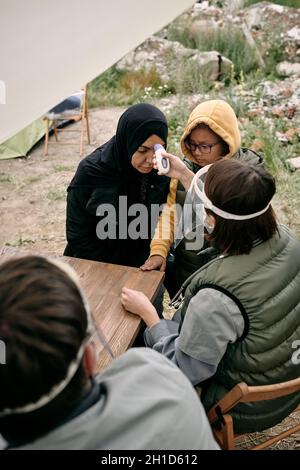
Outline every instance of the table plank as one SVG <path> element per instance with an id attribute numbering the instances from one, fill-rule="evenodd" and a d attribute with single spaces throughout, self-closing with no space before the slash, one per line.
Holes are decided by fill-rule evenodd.
<path id="1" fill-rule="evenodd" d="M 120 296 L 122 287 L 124 286 L 142 291 L 150 300 L 154 299 L 163 281 L 164 273 L 153 271 L 144 272 L 137 268 L 123 266 L 55 255 L 51 254 L 50 257 L 54 257 L 62 259 L 73 267 L 79 277 L 80 283 L 91 306 L 94 318 L 96 323 L 101 329 L 112 350 L 115 357 L 119 356 L 131 346 L 140 328 L 142 322 L 139 317 L 126 311 L 121 305 Z M 8 247 L 4 247 L 0 249 L 0 263 L 12 257 L 17 257 L 25 255 L 42 254 L 22 251 L 16 248 Z M 97 369 L 98 371 L 106 367 L 111 361 L 111 357 L 103 347 L 99 345 L 97 348 L 99 355 L 97 363 Z"/>

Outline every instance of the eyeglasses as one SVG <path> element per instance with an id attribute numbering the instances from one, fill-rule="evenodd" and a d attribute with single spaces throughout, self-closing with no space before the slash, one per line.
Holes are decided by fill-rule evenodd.
<path id="1" fill-rule="evenodd" d="M 204 154 L 208 154 L 211 153 L 211 149 L 216 145 L 222 142 L 220 141 L 218 141 L 212 144 L 195 144 L 188 141 L 186 141 L 186 145 L 190 151 L 194 152 L 198 149 L 200 153 Z"/>

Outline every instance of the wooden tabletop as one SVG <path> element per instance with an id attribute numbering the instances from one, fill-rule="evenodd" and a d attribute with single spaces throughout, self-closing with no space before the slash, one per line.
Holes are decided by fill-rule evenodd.
<path id="1" fill-rule="evenodd" d="M 141 326 L 141 321 L 139 317 L 126 311 L 122 306 L 120 300 L 120 294 L 123 286 L 142 291 L 150 300 L 154 299 L 163 281 L 164 273 L 156 271 L 144 272 L 137 268 L 133 268 L 129 267 L 74 258 L 51 255 L 53 257 L 59 257 L 72 266 L 77 273 L 82 287 L 90 304 L 96 324 L 100 327 L 115 357 L 119 356 L 131 346 Z M 22 251 L 18 249 L 10 247 L 0 248 L 0 263 L 12 257 L 27 255 L 42 255 L 42 253 L 35 253 Z M 109 364 L 112 359 L 106 350 L 99 344 L 97 348 L 99 352 L 99 357 L 97 363 L 97 371 L 101 370 Z"/>

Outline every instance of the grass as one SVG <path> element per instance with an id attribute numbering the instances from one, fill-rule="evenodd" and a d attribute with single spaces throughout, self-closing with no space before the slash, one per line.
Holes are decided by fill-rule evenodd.
<path id="1" fill-rule="evenodd" d="M 48 191 L 47 196 L 48 199 L 52 201 L 56 201 L 66 199 L 66 190 L 62 189 L 54 189 L 56 190 L 52 190 Z"/>
<path id="2" fill-rule="evenodd" d="M 23 238 L 21 235 L 16 241 L 11 243 L 7 242 L 5 245 L 7 246 L 20 247 L 35 243 L 35 240 L 34 240 L 30 238 Z"/>
<path id="3" fill-rule="evenodd" d="M 162 81 L 157 70 L 153 68 L 149 70 L 142 68 L 138 71 L 134 70 L 120 71 L 114 66 L 109 69 L 90 83 L 88 89 L 88 107 L 107 106 L 128 106 L 138 102 L 151 101 L 169 94 L 204 94 L 213 91 L 213 84 L 205 78 L 205 73 L 200 74 L 196 63 L 187 59 L 178 60 L 173 51 L 169 49 L 166 53 L 165 62 L 175 69 L 172 80 L 166 83 Z M 229 25 L 222 27 L 203 27 L 193 26 L 193 19 L 187 20 L 177 19 L 168 27 L 167 40 L 178 41 L 186 47 L 196 49 L 200 51 L 209 51 L 216 50 L 232 61 L 233 65 L 230 76 L 224 77 L 223 81 L 226 87 L 240 83 L 242 77 L 247 76 L 247 82 L 254 76 L 256 81 L 263 79 L 277 80 L 276 65 L 283 59 L 283 48 L 278 46 L 278 40 L 274 31 L 274 38 L 267 43 L 257 44 L 266 65 L 265 69 L 260 69 L 256 52 L 248 43 L 241 29 L 234 25 Z"/>
<path id="4" fill-rule="evenodd" d="M 29 184 L 31 184 L 40 180 L 41 180 L 41 176 L 36 175 L 34 176 L 30 176 L 24 179 L 23 182 L 23 186 L 25 186 Z"/>
<path id="5" fill-rule="evenodd" d="M 300 0 L 272 0 L 272 3 L 280 5 L 289 7 L 300 8 Z M 244 6 L 246 7 L 255 4 L 260 2 L 257 0 L 246 0 Z"/>
<path id="6" fill-rule="evenodd" d="M 147 71 L 143 69 L 136 71 L 119 72 L 113 67 L 108 70 L 89 84 L 88 99 L 90 108 L 101 106 L 128 106 L 140 102 L 150 102 L 171 94 L 202 93 L 210 90 L 211 84 L 200 75 L 196 64 L 191 61 L 186 60 L 179 63 L 177 67 L 173 80 L 165 83 L 160 79 L 158 72 L 154 69 Z M 170 56 L 167 60 L 171 60 Z"/>
<path id="7" fill-rule="evenodd" d="M 53 168 L 55 172 L 63 172 L 68 171 L 72 171 L 75 169 L 71 166 L 63 165 L 54 165 L 54 167 Z"/>
<path id="8" fill-rule="evenodd" d="M 254 142 L 258 142 L 260 147 L 257 151 L 264 156 L 266 167 L 275 177 L 277 189 L 276 194 L 274 199 L 276 210 L 279 216 L 279 222 L 287 224 L 291 228 L 299 240 L 300 238 L 299 199 L 300 189 L 300 172 L 291 173 L 287 168 L 286 161 L 289 158 L 294 157 L 300 154 L 300 143 L 296 135 L 288 144 L 281 143 L 276 136 L 276 132 L 285 132 L 291 126 L 288 120 L 281 118 L 273 118 L 268 119 L 254 118 L 244 125 L 242 132 L 243 137 L 242 141 L 245 146 L 251 147 Z"/>
<path id="9" fill-rule="evenodd" d="M 298 239 L 300 239 L 300 229 L 299 206 L 300 182 L 300 172 L 295 172 L 291 174 L 286 171 L 280 171 L 277 175 L 276 179 L 277 187 L 277 191 L 276 200 L 280 208 L 280 212 L 282 216 L 282 221 L 292 228 Z"/>
<path id="10" fill-rule="evenodd" d="M 295 134 L 288 144 L 281 143 L 276 135 L 277 132 L 283 133 L 291 129 L 291 124 L 286 118 L 254 118 L 247 123 L 243 132 L 244 137 L 243 141 L 247 146 L 251 146 L 255 140 L 261 141 L 261 149 L 264 153 L 266 162 L 269 169 L 274 172 L 278 169 L 282 169 L 287 167 L 286 162 L 287 159 L 299 155 L 300 151 L 300 144 L 296 132 Z"/>
<path id="11" fill-rule="evenodd" d="M 190 112 L 189 106 L 184 97 L 179 97 L 179 98 L 175 106 L 174 106 L 169 110 L 166 111 L 166 117 L 168 121 L 169 132 L 168 141 L 168 151 L 175 154 L 179 154 L 180 152 L 179 144 L 180 138 L 182 134 Z"/>
<path id="12" fill-rule="evenodd" d="M 188 22 L 182 25 L 182 20 L 177 20 L 170 25 L 167 38 L 173 41 L 178 41 L 186 47 L 199 50 L 203 52 L 208 51 L 217 51 L 229 59 L 234 63 L 236 74 L 239 75 L 241 70 L 246 73 L 257 68 L 258 64 L 255 51 L 249 45 L 242 31 L 238 28 L 231 25 L 230 27 L 193 28 L 193 22 Z"/>
<path id="13" fill-rule="evenodd" d="M 0 174 L 0 183 L 10 183 L 14 185 L 17 189 L 22 189 L 27 186 L 30 185 L 35 182 L 39 181 L 42 177 L 37 175 L 30 176 L 25 178 L 17 177 L 3 173 L 4 174 Z"/>
<path id="14" fill-rule="evenodd" d="M 196 63 L 192 61 L 187 59 L 180 62 L 177 67 L 176 73 L 172 81 L 171 90 L 172 88 L 173 92 L 179 95 L 192 94 L 200 94 L 208 92 L 212 88 L 212 83 L 207 80 L 204 75 L 200 73 Z"/>
<path id="15" fill-rule="evenodd" d="M 273 39 L 271 39 L 270 44 L 264 54 L 265 69 L 261 71 L 264 77 L 272 80 L 280 78 L 276 71 L 276 65 L 283 60 L 284 52 L 283 47 L 278 45 L 278 38 L 274 35 Z"/>
<path id="16" fill-rule="evenodd" d="M 167 39 L 174 41 L 178 41 L 186 47 L 203 51 L 211 51 L 216 50 L 226 57 L 231 60 L 234 65 L 235 79 L 239 78 L 241 71 L 245 74 L 260 72 L 261 77 L 272 79 L 278 78 L 276 71 L 276 65 L 283 59 L 284 49 L 278 42 L 278 36 L 275 30 L 269 41 L 260 43 L 256 40 L 256 44 L 265 63 L 265 69 L 261 70 L 257 53 L 249 44 L 244 34 L 240 28 L 232 24 L 221 27 L 215 26 L 214 27 L 200 26 L 192 20 L 186 20 L 178 19 L 171 24 L 168 30 Z M 298 0 L 299 5 L 300 7 L 300 0 Z"/>
<path id="17" fill-rule="evenodd" d="M 119 71 L 113 66 L 90 83 L 88 90 L 88 103 L 90 107 L 103 106 L 119 106 L 130 105 L 140 101 L 144 101 L 154 94 L 157 97 L 163 96 L 169 92 L 168 86 L 162 82 L 157 71 L 153 68 L 149 70 L 142 69 L 138 71 Z"/>
<path id="18" fill-rule="evenodd" d="M 12 183 L 13 181 L 13 177 L 10 175 L 3 173 L 1 173 L 0 176 L 0 183 Z"/>

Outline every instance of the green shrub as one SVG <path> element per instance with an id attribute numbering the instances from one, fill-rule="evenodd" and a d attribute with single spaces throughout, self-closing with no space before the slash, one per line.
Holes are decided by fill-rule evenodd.
<path id="1" fill-rule="evenodd" d="M 169 27 L 168 39 L 178 41 L 186 47 L 197 49 L 202 52 L 216 50 L 229 59 L 234 63 L 236 75 L 239 75 L 241 70 L 245 73 L 255 69 L 258 64 L 255 51 L 249 45 L 242 31 L 238 28 L 233 26 L 221 28 L 193 28 L 193 23 L 187 22 L 185 26 L 181 21 L 176 21 Z"/>
<path id="2" fill-rule="evenodd" d="M 279 46 L 278 44 L 278 40 L 274 38 L 274 41 L 271 41 L 271 46 L 265 51 L 264 55 L 264 59 L 266 66 L 264 72 L 265 76 L 269 78 L 270 79 L 276 79 L 280 78 L 277 73 L 276 70 L 276 65 L 283 60 L 284 53 L 283 51 L 283 47 Z"/>
<path id="3" fill-rule="evenodd" d="M 283 118 L 272 118 L 264 119 L 255 117 L 249 121 L 243 131 L 243 145 L 250 147 L 257 138 L 262 144 L 261 152 L 264 154 L 265 161 L 269 170 L 276 174 L 279 171 L 286 171 L 286 160 L 299 154 L 300 150 L 300 144 L 298 139 L 297 132 L 288 144 L 279 141 L 278 137 L 276 135 L 277 132 L 282 133 L 286 132 L 289 128 L 288 122 Z"/>
<path id="4" fill-rule="evenodd" d="M 169 91 L 168 87 L 164 86 L 157 71 L 153 68 L 149 70 L 142 69 L 138 71 L 119 71 L 113 66 L 94 80 L 89 84 L 88 93 L 89 107 L 119 105 L 117 106 L 130 105 L 148 98 L 148 90 L 155 90 L 156 97 L 164 96 Z"/>
<path id="5" fill-rule="evenodd" d="M 197 43 L 191 27 L 192 23 L 191 20 L 185 20 L 185 22 L 180 18 L 175 20 L 169 25 L 167 33 L 167 39 L 171 41 L 177 41 L 181 43 L 185 47 L 193 49 L 197 49 Z"/>
<path id="6" fill-rule="evenodd" d="M 278 4 L 284 6 L 298 8 L 300 8 L 300 0 L 272 0 L 272 3 Z M 260 3 L 258 0 L 245 0 L 245 4 L 244 5 L 245 7 L 249 6 L 253 4 Z"/>
<path id="7" fill-rule="evenodd" d="M 171 89 L 176 93 L 180 95 L 191 94 L 204 93 L 210 90 L 212 83 L 205 79 L 201 73 L 199 72 L 199 68 L 196 63 L 191 60 L 187 59 L 181 61 L 178 65 L 175 73 L 172 80 L 172 85 Z"/>
<path id="8" fill-rule="evenodd" d="M 179 146 L 180 138 L 183 132 L 184 128 L 186 124 L 191 110 L 189 104 L 185 98 L 179 95 L 177 103 L 165 112 L 167 118 L 169 131 L 168 140 L 168 151 L 177 155 L 180 155 L 180 150 Z"/>
<path id="9" fill-rule="evenodd" d="M 104 105 L 112 105 L 116 104 L 114 98 L 118 94 L 119 82 L 121 75 L 121 73 L 113 66 L 89 83 L 88 90 L 88 107 L 94 107 Z"/>
<path id="10" fill-rule="evenodd" d="M 49 190 L 46 197 L 50 200 L 53 201 L 57 201 L 62 200 L 66 198 L 66 190 L 64 189 L 51 189 L 53 190 Z"/>

